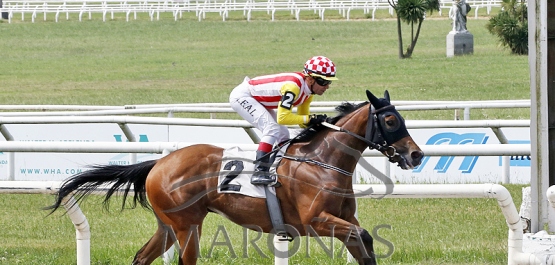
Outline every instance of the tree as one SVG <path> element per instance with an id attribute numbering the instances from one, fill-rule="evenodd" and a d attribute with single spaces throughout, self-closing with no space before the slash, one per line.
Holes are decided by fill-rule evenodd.
<path id="1" fill-rule="evenodd" d="M 524 0 L 503 0 L 502 9 L 498 14 L 490 18 L 486 26 L 487 30 L 492 34 L 497 36 L 501 45 L 510 49 L 512 54 L 524 55 L 528 54 L 528 35 L 527 8 Z"/>
<path id="2" fill-rule="evenodd" d="M 397 18 L 397 29 L 399 45 L 399 59 L 410 58 L 414 50 L 414 48 L 418 39 L 421 27 L 426 15 L 427 10 L 431 14 L 435 11 L 439 11 L 439 0 L 396 0 L 388 0 L 391 7 L 393 7 L 396 12 Z M 401 22 L 405 22 L 411 26 L 411 40 L 410 44 L 407 48 L 406 53 L 403 52 L 402 27 Z M 415 23 L 417 27 L 415 34 Z"/>

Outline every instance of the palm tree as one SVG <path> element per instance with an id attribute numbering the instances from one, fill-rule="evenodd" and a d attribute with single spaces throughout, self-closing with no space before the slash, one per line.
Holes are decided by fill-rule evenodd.
<path id="1" fill-rule="evenodd" d="M 439 11 L 439 0 L 396 0 L 388 0 L 389 4 L 393 7 L 396 12 L 397 18 L 397 29 L 399 44 L 399 59 L 410 58 L 414 50 L 414 48 L 418 39 L 421 27 L 426 15 L 427 10 L 431 14 L 435 11 Z M 411 26 L 411 41 L 405 54 L 403 51 L 402 28 L 401 22 L 405 22 Z M 417 28 L 415 33 L 415 24 L 417 24 Z"/>
<path id="2" fill-rule="evenodd" d="M 526 3 L 522 0 L 503 0 L 502 9 L 498 14 L 490 18 L 489 22 L 486 25 L 487 30 L 492 34 L 497 36 L 501 45 L 509 48 L 513 54 L 524 55 L 528 54 L 528 35 L 527 12 Z"/>

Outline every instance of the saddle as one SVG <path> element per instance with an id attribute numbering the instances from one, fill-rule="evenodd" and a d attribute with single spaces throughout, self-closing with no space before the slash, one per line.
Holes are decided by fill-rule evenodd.
<path id="1" fill-rule="evenodd" d="M 267 205 L 271 221 L 274 228 L 272 233 L 284 237 L 289 237 L 286 231 L 279 201 L 276 195 L 275 188 L 281 185 L 254 185 L 250 183 L 250 177 L 254 170 L 254 164 L 253 162 L 256 158 L 256 151 L 245 151 L 237 147 L 232 147 L 224 150 L 223 154 L 221 167 L 218 178 L 218 193 L 234 193 L 257 198 L 266 198 Z M 270 168 L 270 174 L 277 174 L 276 170 L 289 144 L 278 146 L 279 150 L 274 151 L 275 160 Z"/>

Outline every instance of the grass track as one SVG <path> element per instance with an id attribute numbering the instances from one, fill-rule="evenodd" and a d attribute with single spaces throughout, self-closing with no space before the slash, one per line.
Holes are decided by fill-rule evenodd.
<path id="1" fill-rule="evenodd" d="M 425 21 L 413 58 L 408 60 L 398 60 L 395 23 L 383 15 L 380 21 L 371 22 L 362 18 L 351 22 L 332 20 L 322 22 L 314 18 L 296 22 L 282 14 L 283 21 L 268 22 L 266 17 L 248 23 L 239 17 L 221 23 L 217 15 L 199 23 L 192 17 L 175 22 L 167 18 L 154 22 L 144 18 L 128 22 L 118 19 L 107 22 L 97 20 L 51 22 L 0 22 L 0 49 L 3 53 L 0 69 L 0 104 L 76 104 L 111 105 L 198 102 L 226 102 L 229 91 L 247 75 L 252 76 L 283 71 L 299 70 L 304 61 L 315 54 L 325 54 L 337 63 L 340 81 L 334 83 L 331 90 L 316 100 L 362 100 L 365 88 L 377 93 L 387 88 L 395 100 L 463 100 L 528 99 L 530 94 L 527 56 L 513 56 L 498 47 L 496 41 L 484 28 L 486 20 L 469 19 L 468 26 L 474 37 L 475 55 L 450 58 L 445 57 L 445 38 L 451 23 L 444 19 L 432 19 Z M 359 200 L 361 225 L 369 230 L 381 225 L 392 226 L 377 230 L 380 237 L 394 244 L 395 250 L 391 257 L 380 260 L 380 264 L 507 264 L 507 227 L 495 200 L 480 199 L 433 199 L 411 200 L 401 199 Z M 51 203 L 52 197 L 45 195 L 0 195 L 0 264 L 75 264 L 74 229 L 67 217 L 58 213 L 48 217 L 39 209 Z M 140 209 L 118 212 L 116 202 L 110 212 L 102 211 L 98 197 L 94 196 L 82 206 L 92 228 L 92 264 L 129 264 L 136 251 L 149 239 L 155 228 L 155 220 L 151 213 Z M 228 248 L 215 246 L 211 258 L 202 258 L 202 264 L 273 264 L 272 260 L 253 255 L 248 259 L 242 259 L 242 230 L 215 214 L 207 218 L 202 248 L 202 256 L 207 256 L 218 225 L 223 225 L 238 248 L 234 248 L 238 258 L 232 258 Z M 306 258 L 303 252 L 292 257 L 291 264 L 345 264 L 345 255 L 332 260 L 313 241 L 311 258 Z M 476 110 L 472 112 L 472 119 L 529 119 L 529 110 Z M 453 119 L 450 112 L 404 112 L 405 119 Z M 508 185 L 515 202 L 520 205 L 520 186 Z M 377 253 L 388 253 L 388 245 L 377 243 Z M 248 253 L 255 253 L 251 246 Z"/>
<path id="2" fill-rule="evenodd" d="M 301 70 L 303 62 L 315 54 L 325 54 L 337 63 L 339 79 L 327 93 L 315 100 L 360 100 L 364 98 L 364 90 L 369 89 L 377 93 L 387 88 L 395 100 L 467 100 L 528 99 L 530 94 L 527 56 L 512 56 L 497 46 L 497 42 L 485 29 L 486 20 L 469 20 L 469 29 L 474 35 L 475 55 L 446 58 L 445 40 L 450 27 L 449 20 L 425 20 L 413 59 L 398 60 L 395 21 L 279 21 L 274 22 L 258 21 L 157 21 L 139 20 L 130 22 L 118 21 L 103 22 L 94 20 L 80 22 L 0 24 L 0 34 L 7 37 L 0 42 L 0 50 L 5 51 L 0 66 L 1 104 L 80 104 L 109 105 L 198 102 L 227 102 L 228 94 L 244 77 L 283 71 Z M 487 110 L 473 112 L 472 119 L 528 119 L 529 110 Z M 408 119 L 452 119 L 452 111 L 421 113 L 412 112 L 403 115 Z"/>
<path id="3" fill-rule="evenodd" d="M 507 264 L 507 227 L 496 201 L 491 199 L 359 199 L 359 218 L 361 225 L 370 231 L 377 229 L 374 233 L 377 254 L 385 256 L 394 247 L 392 256 L 378 260 L 381 264 Z M 40 208 L 51 203 L 53 198 L 49 195 L 0 195 L 0 219 L 3 227 L 0 240 L 0 264 L 75 264 L 75 232 L 69 218 L 60 212 L 48 217 Z M 141 209 L 130 209 L 119 211 L 119 200 L 113 201 L 110 211 L 102 210 L 100 196 L 93 196 L 80 205 L 91 226 L 91 254 L 92 264 L 129 264 L 135 253 L 150 237 L 156 228 L 156 222 L 151 212 Z M 203 258 L 201 264 L 273 264 L 273 259 L 261 257 L 250 243 L 243 242 L 243 230 L 238 226 L 215 214 L 209 214 L 204 225 L 201 251 Z M 290 260 L 292 264 L 345 264 L 346 257 L 339 241 L 334 241 L 334 258 L 330 258 L 314 239 L 310 239 L 310 256 L 306 254 L 306 238 L 302 238 L 298 251 Z M 521 185 L 507 185 L 517 206 L 521 204 Z M 212 242 L 227 243 L 221 231 L 217 233 L 217 229 L 223 229 L 229 236 L 235 257 L 225 244 L 216 245 Z M 270 253 L 263 238 L 255 243 L 270 258 Z M 248 252 L 248 258 L 242 257 L 246 245 Z M 256 235 L 250 232 L 248 239 L 254 240 Z M 326 247 L 330 247 L 329 241 L 324 237 Z"/>

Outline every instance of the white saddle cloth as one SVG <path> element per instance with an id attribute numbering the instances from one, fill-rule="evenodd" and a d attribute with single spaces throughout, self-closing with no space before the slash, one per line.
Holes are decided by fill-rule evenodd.
<path id="1" fill-rule="evenodd" d="M 224 150 L 223 154 L 221 167 L 218 182 L 218 193 L 234 193 L 259 198 L 266 198 L 264 189 L 264 185 L 254 185 L 249 182 L 255 166 L 253 162 L 256 158 L 256 151 L 245 151 L 237 147 L 233 147 Z M 279 162 L 280 157 L 278 157 L 270 169 L 270 172 L 275 173 L 276 166 Z M 270 192 L 275 193 L 275 187 L 270 187 Z"/>

